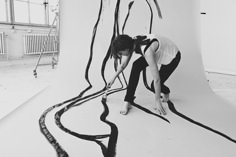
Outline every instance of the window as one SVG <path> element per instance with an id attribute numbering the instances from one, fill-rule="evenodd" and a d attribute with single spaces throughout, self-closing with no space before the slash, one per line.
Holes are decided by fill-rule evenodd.
<path id="1" fill-rule="evenodd" d="M 29 18 L 29 12 L 28 1 L 15 0 L 14 3 L 14 8 L 15 18 L 15 22 L 28 23 L 30 23 Z"/>
<path id="2" fill-rule="evenodd" d="M 46 16 L 45 10 L 45 6 L 43 4 L 39 4 L 35 3 L 34 5 L 33 2 L 30 6 L 30 13 L 29 11 L 30 16 L 29 21 L 30 19 L 30 23 L 45 24 L 43 23 L 48 24 L 45 18 Z"/>
<path id="3" fill-rule="evenodd" d="M 49 23 L 52 24 L 57 12 L 59 11 L 59 4 L 58 0 L 49 0 Z"/>
<path id="4" fill-rule="evenodd" d="M 36 24 L 43 25 L 51 25 L 59 8 L 58 7 L 59 0 L 0 0 L 0 22 L 6 22 L 14 24 L 19 24 L 32 25 Z"/>
<path id="5" fill-rule="evenodd" d="M 7 1 L 5 0 L 0 0 L 0 21 L 3 22 L 7 22 Z"/>

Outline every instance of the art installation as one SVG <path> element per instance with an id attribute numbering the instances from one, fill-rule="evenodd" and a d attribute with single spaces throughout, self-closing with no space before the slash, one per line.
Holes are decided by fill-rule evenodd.
<path id="1" fill-rule="evenodd" d="M 187 1 L 183 0 L 170 1 L 158 0 L 104 0 L 96 1 L 69 0 L 60 2 L 60 46 L 61 51 L 56 83 L 33 100 L 28 102 L 22 109 L 13 114 L 0 125 L 1 137 L 5 142 L 1 144 L 4 156 L 10 157 L 15 155 L 20 156 L 55 156 L 60 157 L 79 156 L 88 157 L 92 156 L 101 157 L 126 157 L 130 156 L 141 157 L 145 156 L 149 157 L 164 156 L 168 157 L 177 156 L 222 156 L 233 157 L 236 152 L 236 126 L 234 122 L 236 109 L 227 102 L 215 95 L 211 90 L 205 78 L 201 61 L 198 31 L 199 2 L 192 0 Z M 139 34 L 148 34 L 157 33 L 172 37 L 179 46 L 183 54 L 180 67 L 167 82 L 172 90 L 170 100 L 163 104 L 167 111 L 167 116 L 157 114 L 152 108 L 154 102 L 150 85 L 150 74 L 147 69 L 142 72 L 142 78 L 136 94 L 138 98 L 132 104 L 133 108 L 128 115 L 120 115 L 119 110 L 123 102 L 124 92 L 128 85 L 127 81 L 130 70 L 130 65 L 119 77 L 112 88 L 107 88 L 108 81 L 116 70 L 120 63 L 115 63 L 111 55 L 111 44 L 117 35 L 126 34 L 133 36 Z M 8 134 L 15 130 L 15 134 Z"/>

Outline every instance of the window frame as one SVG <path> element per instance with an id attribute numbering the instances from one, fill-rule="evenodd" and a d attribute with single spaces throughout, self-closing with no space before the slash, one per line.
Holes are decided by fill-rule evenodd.
<path id="1" fill-rule="evenodd" d="M 52 27 L 56 27 L 55 25 L 51 25 L 54 23 L 50 23 L 49 10 L 49 6 L 50 6 L 48 2 L 48 0 L 44 0 L 45 9 L 44 10 L 44 18 L 45 24 L 30 23 L 30 17 L 29 19 L 29 23 L 20 22 L 16 22 L 15 19 L 14 2 L 14 0 L 8 0 L 6 4 L 6 21 L 0 21 L 0 24 L 7 25 L 9 25 L 13 27 L 16 26 L 23 26 L 40 27 L 46 27 L 44 28 Z M 56 17 L 56 12 L 55 15 Z M 29 1 L 28 3 L 30 3 Z"/>

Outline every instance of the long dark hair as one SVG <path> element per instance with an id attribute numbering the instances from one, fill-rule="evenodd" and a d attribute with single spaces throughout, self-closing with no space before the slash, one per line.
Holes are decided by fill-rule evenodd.
<path id="1" fill-rule="evenodd" d="M 117 36 L 112 42 L 111 49 L 112 53 L 112 57 L 116 58 L 114 59 L 118 59 L 120 58 L 118 54 L 119 51 L 128 50 L 126 49 L 131 50 L 132 50 L 134 45 L 134 40 L 129 36 L 125 34 L 124 34 Z"/>

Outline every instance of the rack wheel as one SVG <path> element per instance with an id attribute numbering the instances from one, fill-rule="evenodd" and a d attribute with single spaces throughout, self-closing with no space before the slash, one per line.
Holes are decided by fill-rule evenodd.
<path id="1" fill-rule="evenodd" d="M 33 70 L 33 74 L 35 78 L 37 78 L 37 74 L 36 70 Z"/>

